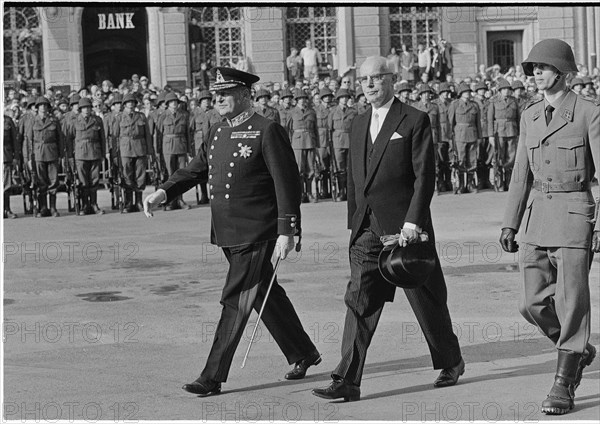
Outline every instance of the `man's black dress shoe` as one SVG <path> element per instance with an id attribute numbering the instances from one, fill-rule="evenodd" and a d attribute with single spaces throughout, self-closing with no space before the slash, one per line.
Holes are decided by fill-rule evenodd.
<path id="1" fill-rule="evenodd" d="M 438 377 L 434 382 L 434 387 L 445 387 L 452 386 L 456 384 L 460 376 L 464 374 L 465 368 L 465 364 L 463 359 L 461 358 L 460 362 L 456 366 L 449 368 L 443 369 L 440 373 Z"/>
<path id="2" fill-rule="evenodd" d="M 312 394 L 318 397 L 332 400 L 342 398 L 346 401 L 356 401 L 360 400 L 360 387 L 344 380 L 340 378 L 334 378 L 330 385 L 328 387 L 320 389 L 313 389 Z"/>
<path id="3" fill-rule="evenodd" d="M 214 394 L 219 394 L 221 391 L 221 383 L 213 381 L 208 380 L 208 381 L 197 380 L 191 383 L 183 385 L 182 389 L 188 392 L 196 394 L 202 396 L 208 396 Z"/>
<path id="4" fill-rule="evenodd" d="M 320 353 L 318 351 L 314 351 L 308 356 L 302 360 L 297 362 L 292 370 L 285 375 L 285 379 L 290 380 L 295 380 L 304 378 L 309 367 L 314 365 L 318 365 L 322 360 Z"/>

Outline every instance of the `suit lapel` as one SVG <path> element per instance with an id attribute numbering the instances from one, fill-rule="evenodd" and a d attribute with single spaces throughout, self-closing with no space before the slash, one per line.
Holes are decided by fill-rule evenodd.
<path id="1" fill-rule="evenodd" d="M 371 159 L 367 166 L 365 185 L 366 190 L 371 181 L 387 147 L 390 139 L 394 132 L 406 115 L 403 109 L 403 103 L 396 99 L 395 98 L 376 139 L 373 148 Z"/>
<path id="2" fill-rule="evenodd" d="M 357 153 L 352 154 L 353 157 L 352 160 L 356 167 L 360 164 L 360 177 L 364 180 L 366 173 L 366 143 L 368 142 L 367 137 L 369 126 L 370 113 L 366 113 L 362 115 L 358 115 L 355 119 L 359 120 L 357 127 L 358 134 L 355 139 L 356 149 L 352 149 Z"/>

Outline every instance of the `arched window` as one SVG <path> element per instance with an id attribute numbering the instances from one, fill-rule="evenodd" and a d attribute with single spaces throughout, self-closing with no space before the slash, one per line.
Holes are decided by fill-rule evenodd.
<path id="1" fill-rule="evenodd" d="M 208 69 L 212 66 L 235 66 L 240 58 L 245 55 L 242 12 L 240 7 L 218 7 L 208 6 L 206 7 L 192 7 L 189 14 L 190 36 L 190 43 L 192 72 L 199 71 L 201 63 L 209 63 Z"/>
<path id="2" fill-rule="evenodd" d="M 432 46 L 431 41 L 437 42 L 440 32 L 440 8 L 432 6 L 406 6 L 404 7 L 389 7 L 390 21 L 390 28 L 391 46 L 399 50 L 402 44 L 406 44 L 409 49 L 416 52 L 418 44 L 422 44 L 426 47 Z"/>
<path id="3" fill-rule="evenodd" d="M 27 79 L 41 79 L 43 75 L 42 68 L 42 38 L 38 12 L 35 7 L 10 7 L 4 9 L 4 81 L 15 80 L 18 73 L 20 73 Z"/>

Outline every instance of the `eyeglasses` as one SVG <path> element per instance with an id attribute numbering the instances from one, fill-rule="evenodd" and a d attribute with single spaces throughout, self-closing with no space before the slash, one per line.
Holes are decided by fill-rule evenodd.
<path id="1" fill-rule="evenodd" d="M 370 80 L 374 83 L 381 83 L 386 75 L 393 75 L 391 74 L 393 73 L 389 72 L 388 73 L 384 73 L 373 75 L 361 77 L 358 78 L 358 82 L 359 81 L 364 84 Z"/>

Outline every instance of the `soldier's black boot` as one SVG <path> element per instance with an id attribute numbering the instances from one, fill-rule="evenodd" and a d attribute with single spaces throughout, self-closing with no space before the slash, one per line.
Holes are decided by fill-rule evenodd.
<path id="1" fill-rule="evenodd" d="M 89 213 L 89 203 L 88 190 L 82 189 L 80 191 L 80 205 L 79 216 L 84 216 Z"/>
<path id="2" fill-rule="evenodd" d="M 306 179 L 306 191 L 308 196 L 308 200 L 312 203 L 317 203 L 318 201 L 318 183 L 317 186 L 317 194 L 312 195 L 312 185 L 313 179 L 314 178 L 310 177 Z"/>
<path id="3" fill-rule="evenodd" d="M 584 368 L 592 363 L 596 356 L 596 350 L 594 346 L 587 342 L 586 348 L 582 356 L 578 369 L 576 379 L 574 385 L 574 389 L 577 389 L 581 382 L 583 372 Z"/>
<path id="4" fill-rule="evenodd" d="M 49 198 L 50 206 L 50 211 L 52 216 L 55 217 L 59 217 L 60 215 L 56 207 L 56 201 L 57 199 L 56 194 L 50 194 Z"/>
<path id="5" fill-rule="evenodd" d="M 4 193 L 4 218 L 7 219 L 13 219 L 17 218 L 17 215 L 12 212 L 10 208 L 10 196 L 6 193 Z"/>
<path id="6" fill-rule="evenodd" d="M 133 203 L 133 194 L 131 190 L 127 189 L 126 191 L 125 189 L 125 195 L 123 213 L 126 213 L 135 212 L 135 207 Z"/>
<path id="7" fill-rule="evenodd" d="M 468 172 L 468 177 L 469 185 L 468 183 L 469 191 L 473 193 L 478 193 L 479 191 L 479 185 L 477 173 L 478 172 L 474 171 L 469 173 Z"/>
<path id="8" fill-rule="evenodd" d="M 36 216 L 38 218 L 51 216 L 51 214 L 47 206 L 47 198 L 46 194 L 44 194 L 38 196 L 38 212 Z"/>
<path id="9" fill-rule="evenodd" d="M 135 194 L 135 205 L 136 211 L 141 212 L 144 210 L 143 205 L 143 192 L 141 191 L 136 191 Z"/>
<path id="10" fill-rule="evenodd" d="M 319 193 L 319 197 L 322 199 L 327 199 L 331 198 L 330 185 L 330 179 L 331 177 L 328 171 L 324 170 L 326 171 L 322 171 L 321 176 L 319 182 L 321 186 Z"/>
<path id="11" fill-rule="evenodd" d="M 512 169 L 510 168 L 508 168 L 504 170 L 504 188 L 507 192 L 508 190 L 512 174 Z"/>
<path id="12" fill-rule="evenodd" d="M 209 202 L 208 192 L 207 188 L 207 184 L 203 183 L 200 184 L 201 193 L 201 197 L 199 201 L 199 204 L 208 204 Z"/>
<path id="13" fill-rule="evenodd" d="M 445 189 L 445 191 L 453 191 L 452 178 L 452 169 L 448 166 L 444 168 L 443 174 L 443 178 Z"/>
<path id="14" fill-rule="evenodd" d="M 98 215 L 100 215 L 104 214 L 104 210 L 100 208 L 99 207 L 97 203 L 97 191 L 95 190 L 90 192 L 90 202 L 94 213 Z"/>
<path id="15" fill-rule="evenodd" d="M 346 201 L 347 199 L 346 183 L 347 183 L 346 177 L 346 173 L 344 172 L 340 172 L 339 175 L 338 179 L 339 185 L 339 194 L 336 199 L 336 201 Z"/>
<path id="16" fill-rule="evenodd" d="M 554 384 L 547 398 L 542 403 L 542 412 L 549 415 L 562 415 L 574 408 L 574 393 L 577 376 L 582 354 L 564 350 L 558 350 L 557 372 L 556 372 Z"/>

